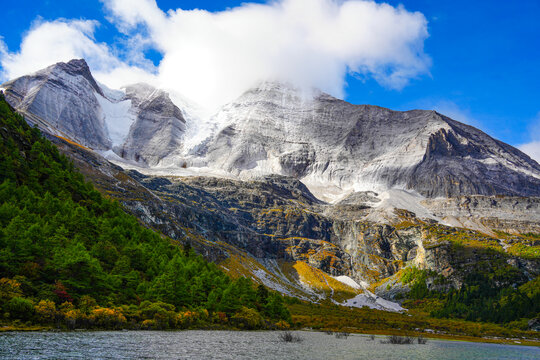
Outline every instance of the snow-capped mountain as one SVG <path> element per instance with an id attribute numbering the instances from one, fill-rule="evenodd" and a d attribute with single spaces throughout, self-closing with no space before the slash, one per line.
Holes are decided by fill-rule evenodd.
<path id="1" fill-rule="evenodd" d="M 217 171 L 242 179 L 277 174 L 300 179 L 319 197 L 329 201 L 332 194 L 343 195 L 358 191 L 401 189 L 431 198 L 467 195 L 501 195 L 540 196 L 540 165 L 519 150 L 492 138 L 479 130 L 453 120 L 433 111 L 414 110 L 403 112 L 367 105 L 354 105 L 320 92 L 306 94 L 288 85 L 268 81 L 246 92 L 235 101 L 224 106 L 212 117 L 200 120 L 207 132 L 203 134 L 196 132 L 196 120 L 186 124 L 182 109 L 174 104 L 167 93 L 145 84 L 129 85 L 120 91 L 110 90 L 96 82 L 84 60 L 73 60 L 67 63 L 58 63 L 36 73 L 16 79 L 4 84 L 7 100 L 19 111 L 48 131 L 57 132 L 95 150 L 113 150 L 119 161 L 131 161 L 148 168 L 167 168 L 170 173 L 184 174 L 187 168 Z"/>
<path id="2" fill-rule="evenodd" d="M 330 186 L 357 191 L 397 188 L 414 190 L 427 197 L 448 197 L 467 194 L 540 196 L 540 165 L 518 150 L 492 138 L 479 130 L 448 118 L 433 111 L 416 110 L 403 112 L 367 105 L 354 105 L 322 93 L 312 96 L 304 96 L 293 88 L 282 84 L 265 83 L 242 95 L 238 100 L 224 107 L 215 117 L 223 128 L 206 143 L 204 155 L 209 167 L 217 167 L 243 177 L 250 177 L 258 175 L 279 174 L 299 178 L 313 188 Z"/>
<path id="3" fill-rule="evenodd" d="M 26 116 L 27 120 L 38 125 L 45 131 L 66 137 L 92 149 L 106 152 L 111 150 L 125 160 L 133 160 L 143 165 L 155 166 L 161 160 L 182 148 L 182 141 L 185 130 L 185 121 L 179 108 L 173 104 L 167 93 L 146 84 L 129 85 L 119 90 L 112 90 L 94 80 L 87 63 L 83 59 L 62 63 L 58 63 L 33 74 L 21 77 L 3 84 L 7 101 L 20 112 Z"/>

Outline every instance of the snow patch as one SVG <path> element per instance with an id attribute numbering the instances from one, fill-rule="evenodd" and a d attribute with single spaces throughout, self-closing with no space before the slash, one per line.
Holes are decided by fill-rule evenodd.
<path id="1" fill-rule="evenodd" d="M 202 176 L 223 178 L 230 179 L 238 179 L 235 176 L 223 170 L 206 167 L 190 167 L 184 168 L 175 166 L 167 167 L 144 167 L 139 163 L 133 161 L 129 161 L 118 156 L 111 156 L 112 151 L 110 152 L 105 152 L 107 160 L 111 161 L 112 163 L 121 167 L 127 170 L 135 170 L 145 175 L 152 176 L 187 177 Z"/>
<path id="2" fill-rule="evenodd" d="M 368 307 L 374 309 L 396 312 L 407 311 L 397 303 L 384 299 L 366 290 L 365 293 L 358 295 L 351 299 L 344 301 L 341 305 L 345 306 L 361 308 L 362 307 Z"/>
<path id="3" fill-rule="evenodd" d="M 359 284 L 351 278 L 347 276 L 341 275 L 343 276 L 339 276 L 333 277 L 335 279 L 355 289 L 361 289 L 365 288 L 365 286 Z"/>
<path id="4" fill-rule="evenodd" d="M 112 163 L 121 167 L 125 169 L 127 169 L 131 167 L 135 168 L 139 165 L 134 161 L 127 160 L 122 158 L 112 150 L 109 150 L 105 151 L 96 151 L 107 160 Z"/>
<path id="5" fill-rule="evenodd" d="M 127 137 L 130 128 L 134 121 L 135 121 L 136 115 L 132 110 L 131 112 L 132 107 L 131 100 L 125 100 L 116 102 L 112 102 L 108 99 L 96 94 L 97 99 L 102 111 L 103 121 L 105 122 L 108 132 L 108 134 L 113 146 L 117 146 L 122 145 Z"/>
<path id="6" fill-rule="evenodd" d="M 325 202 L 333 204 L 338 202 L 347 196 L 352 192 L 351 190 L 347 191 L 335 185 L 329 183 L 325 181 L 320 181 L 317 179 L 315 179 L 313 174 L 300 180 L 316 198 Z"/>
<path id="7" fill-rule="evenodd" d="M 217 125 L 211 120 L 211 116 L 216 111 L 204 108 L 182 95 L 172 89 L 166 89 L 172 102 L 180 109 L 186 122 L 186 132 L 184 138 L 184 151 L 185 155 L 195 152 L 195 149 L 202 146 L 208 138 L 209 138 L 217 131 Z"/>
<path id="8" fill-rule="evenodd" d="M 376 222 L 385 222 L 395 218 L 394 209 L 404 209 L 413 212 L 420 219 L 432 219 L 442 223 L 441 219 L 432 214 L 432 212 L 421 203 L 426 199 L 416 192 L 399 188 L 393 188 L 389 189 L 380 184 L 356 184 L 349 188 L 345 189 L 326 183 L 320 182 L 311 177 L 302 179 L 302 181 L 314 196 L 333 205 L 344 199 L 355 192 L 362 191 L 370 191 L 378 193 L 379 202 L 366 202 L 365 204 L 373 208 L 373 210 L 364 220 Z"/>
<path id="9" fill-rule="evenodd" d="M 378 222 L 387 220 L 393 217 L 394 209 L 404 209 L 415 213 L 416 217 L 420 219 L 432 219 L 441 222 L 442 220 L 434 215 L 424 206 L 421 203 L 425 198 L 417 193 L 400 189 L 390 189 L 379 194 L 380 202 L 374 204 L 375 211 L 368 215 L 366 219 L 367 220 Z"/>
<path id="10" fill-rule="evenodd" d="M 107 87 L 107 86 L 103 84 L 98 82 L 98 84 L 104 95 L 109 101 L 114 102 L 118 102 L 124 99 L 125 95 L 125 91 L 121 90 L 111 89 Z"/>

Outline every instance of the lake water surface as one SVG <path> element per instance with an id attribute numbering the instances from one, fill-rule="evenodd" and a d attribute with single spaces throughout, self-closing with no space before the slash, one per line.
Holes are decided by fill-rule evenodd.
<path id="1" fill-rule="evenodd" d="M 352 335 L 344 339 L 316 332 L 294 332 L 304 340 L 299 343 L 284 343 L 279 339 L 280 332 L 188 331 L 169 332 L 147 331 L 125 331 L 120 332 L 17 332 L 0 334 L 0 359 L 242 359 L 415 359 L 436 360 L 455 359 L 535 359 L 540 360 L 540 348 L 530 347 L 434 340 L 430 340 L 424 345 L 402 345 L 380 344 L 386 337 L 376 337 L 374 341 L 364 335 Z"/>

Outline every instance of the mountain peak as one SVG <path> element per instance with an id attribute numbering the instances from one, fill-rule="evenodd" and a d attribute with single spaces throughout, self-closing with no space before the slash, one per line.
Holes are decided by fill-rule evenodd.
<path id="1" fill-rule="evenodd" d="M 65 63 L 60 62 L 56 64 L 64 64 L 75 69 L 79 69 L 83 71 L 90 71 L 89 68 L 89 67 L 85 59 L 81 58 L 82 59 L 73 59 Z"/>
<path id="2" fill-rule="evenodd" d="M 88 65 L 85 59 L 72 59 L 66 63 L 64 62 L 59 62 L 46 69 L 57 74 L 58 76 L 62 76 L 61 73 L 67 74 L 71 76 L 81 76 L 85 78 L 96 92 L 103 96 L 105 96 L 94 78 Z"/>
<path id="3" fill-rule="evenodd" d="M 75 59 L 66 63 L 60 62 L 31 74 L 6 82 L 3 86 L 6 90 L 6 100 L 18 111 L 24 114 L 28 121 L 33 123 L 44 129 L 68 138 L 93 149 L 106 149 L 111 148 L 97 96 L 105 97 L 102 90 L 92 75 L 89 67 L 84 59 Z"/>
<path id="4" fill-rule="evenodd" d="M 256 94 L 260 96 L 281 96 L 294 97 L 303 100 L 310 100 L 321 97 L 337 99 L 317 88 L 313 87 L 306 87 L 298 86 L 293 83 L 275 80 L 265 80 L 257 83 L 251 88 L 247 90 L 244 94 Z"/>

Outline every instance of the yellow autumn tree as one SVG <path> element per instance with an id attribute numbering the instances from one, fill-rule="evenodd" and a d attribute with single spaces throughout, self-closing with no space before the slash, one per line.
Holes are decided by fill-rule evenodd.
<path id="1" fill-rule="evenodd" d="M 57 312 L 55 303 L 53 301 L 46 299 L 48 300 L 41 300 L 35 307 L 35 311 L 37 319 L 42 323 L 49 323 L 53 322 L 56 316 Z"/>

